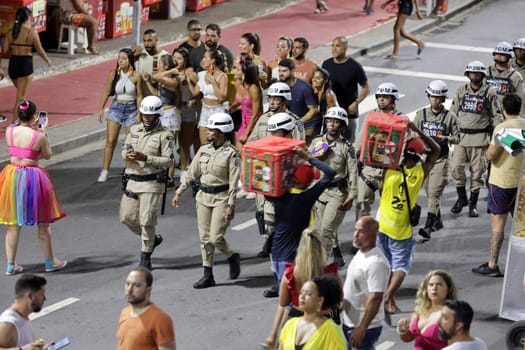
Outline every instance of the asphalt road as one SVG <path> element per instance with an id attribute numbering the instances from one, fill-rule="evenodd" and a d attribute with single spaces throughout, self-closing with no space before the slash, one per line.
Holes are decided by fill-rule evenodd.
<path id="1" fill-rule="evenodd" d="M 116 347 L 115 330 L 120 309 L 126 305 L 123 294 L 124 279 L 129 269 L 137 264 L 140 242 L 118 220 L 118 207 L 121 194 L 119 173 L 123 165 L 117 152 L 113 163 L 112 178 L 105 184 L 96 183 L 102 156 L 101 143 L 80 149 L 61 157 L 64 161 L 47 167 L 68 216 L 53 226 L 56 256 L 69 260 L 68 268 L 58 273 L 48 274 L 47 305 L 64 302 L 67 298 L 78 298 L 69 305 L 34 320 L 35 333 L 49 342 L 67 336 L 71 339 L 70 349 L 110 349 Z M 223 256 L 217 253 L 214 273 L 218 286 L 204 290 L 194 290 L 191 285 L 202 275 L 194 202 L 189 193 L 184 193 L 180 209 L 167 207 L 165 216 L 159 218 L 158 232 L 164 234 L 165 242 L 156 250 L 153 260 L 155 280 L 152 299 L 174 318 L 178 349 L 257 349 L 270 327 L 276 300 L 262 298 L 262 292 L 272 284 L 272 277 L 267 260 L 253 258 L 263 242 L 257 235 L 255 224 L 228 231 L 227 238 L 232 248 L 241 254 L 242 270 L 240 278 L 234 282 L 227 279 L 228 269 Z M 399 101 L 398 110 L 408 113 L 427 104 L 424 89 L 430 81 L 439 77 L 447 81 L 451 94 L 462 82 L 463 69 L 469 61 L 480 60 L 489 65 L 492 59 L 490 52 L 497 42 L 503 40 L 512 41 L 524 35 L 517 14 L 525 13 L 525 4 L 522 0 L 489 1 L 483 6 L 473 8 L 462 16 L 433 29 L 421 36 L 427 45 L 420 59 L 416 59 L 416 47 L 404 43 L 397 61 L 387 61 L 382 58 L 391 48 L 358 59 L 366 67 L 372 88 L 384 81 L 395 82 L 405 97 Z M 394 321 L 411 313 L 418 284 L 428 270 L 438 268 L 449 271 L 458 285 L 460 297 L 470 302 L 476 313 L 471 333 L 485 340 L 491 349 L 504 349 L 504 333 L 512 322 L 497 318 L 503 279 L 484 278 L 472 275 L 470 269 L 488 259 L 489 218 L 485 211 L 486 190 L 482 191 L 479 207 L 480 218 L 468 218 L 466 213 L 453 218 L 449 211 L 456 199 L 453 184 L 449 182 L 442 203 L 445 228 L 434 235 L 431 241 L 417 246 L 415 262 L 396 299 L 404 313 L 393 316 Z M 29 272 L 43 273 L 43 260 L 33 228 L 24 229 L 20 242 L 18 262 Z M 381 349 L 409 349 L 412 344 L 401 344 L 394 328 L 385 328 L 380 339 Z M 12 291 L 16 278 L 0 275 L 0 309 L 8 308 L 13 296 Z M 238 204 L 232 226 L 244 224 L 253 218 L 254 202 L 243 199 Z M 354 220 L 353 209 L 343 224 L 340 233 L 347 262 Z M 330 56 L 328 48 L 321 48 L 310 54 L 320 61 Z M 504 266 L 507 241 L 505 242 L 499 265 Z M 419 201 L 425 212 L 426 202 L 423 194 Z M 365 102 L 361 112 L 367 112 Z"/>

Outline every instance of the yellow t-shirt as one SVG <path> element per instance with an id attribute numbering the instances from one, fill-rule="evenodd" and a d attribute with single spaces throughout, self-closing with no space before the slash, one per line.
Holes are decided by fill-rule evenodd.
<path id="1" fill-rule="evenodd" d="M 321 349 L 340 350 L 346 350 L 346 340 L 340 327 L 328 318 L 315 332 L 307 341 L 304 345 L 303 350 L 317 350 Z M 295 350 L 295 344 L 297 324 L 301 317 L 296 317 L 288 320 L 281 331 L 279 339 L 279 343 L 282 345 L 283 350 Z"/>
<path id="2" fill-rule="evenodd" d="M 492 165 L 489 179 L 489 183 L 505 189 L 517 188 L 520 180 L 521 167 L 524 159 L 523 151 L 516 156 L 514 156 L 503 150 L 492 162 Z M 507 129 L 525 129 L 525 119 L 518 118 L 520 119 L 514 119 L 506 120 L 495 127 L 490 145 L 496 144 L 495 136 L 497 132 L 504 128 Z"/>
<path id="3" fill-rule="evenodd" d="M 400 170 L 392 169 L 388 169 L 385 174 L 383 186 L 379 206 L 379 231 L 396 240 L 403 240 L 412 237 L 412 228 L 409 217 L 408 206 L 405 188 L 403 184 L 403 175 Z M 413 208 L 416 204 L 419 192 L 423 184 L 424 178 L 424 171 L 422 165 L 418 164 L 410 169 L 403 165 L 404 172 L 405 172 L 411 207 Z"/>

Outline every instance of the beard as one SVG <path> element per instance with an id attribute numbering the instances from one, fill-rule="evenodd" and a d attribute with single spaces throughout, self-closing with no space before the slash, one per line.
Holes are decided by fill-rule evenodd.
<path id="1" fill-rule="evenodd" d="M 33 304 L 32 307 L 32 311 L 33 313 L 37 313 L 41 311 L 42 309 L 42 305 Z"/>
<path id="2" fill-rule="evenodd" d="M 156 53 L 156 47 L 154 46 L 145 46 L 145 49 L 148 54 L 152 56 Z"/>
<path id="3" fill-rule="evenodd" d="M 135 297 L 131 296 L 129 296 L 128 295 L 127 300 L 130 305 L 138 305 L 142 304 L 146 300 L 146 296 L 144 295 Z"/>
<path id="4" fill-rule="evenodd" d="M 504 66 L 508 64 L 509 60 L 510 59 L 504 60 L 498 60 L 494 59 L 494 61 L 497 65 L 501 65 Z"/>
<path id="5" fill-rule="evenodd" d="M 296 56 L 293 57 L 297 60 L 302 60 L 306 57 L 305 56 L 303 52 L 302 54 L 300 54 Z"/>
<path id="6" fill-rule="evenodd" d="M 212 49 L 216 49 L 218 45 L 219 44 L 215 42 L 210 40 L 207 40 L 205 43 L 208 48 Z"/>
<path id="7" fill-rule="evenodd" d="M 447 333 L 440 325 L 438 335 L 440 340 L 446 341 L 452 338 L 455 334 L 453 333 Z"/>

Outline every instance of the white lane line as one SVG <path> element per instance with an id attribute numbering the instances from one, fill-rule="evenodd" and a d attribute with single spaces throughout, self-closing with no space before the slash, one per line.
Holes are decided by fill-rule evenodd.
<path id="1" fill-rule="evenodd" d="M 79 301 L 80 299 L 78 298 L 70 297 L 63 300 L 43 308 L 39 313 L 33 313 L 29 315 L 29 319 L 32 320 L 38 319 L 51 313 L 59 310 L 63 308 Z"/>
<path id="2" fill-rule="evenodd" d="M 376 347 L 376 350 L 387 350 L 391 348 L 395 345 L 395 343 L 390 341 L 386 341 L 380 344 Z"/>
<path id="3" fill-rule="evenodd" d="M 475 46 L 461 45 L 449 44 L 443 43 L 425 42 L 425 47 L 438 48 L 446 49 L 450 50 L 467 51 L 477 52 L 488 53 L 492 53 L 494 49 L 492 48 L 479 47 Z"/>
<path id="4" fill-rule="evenodd" d="M 247 228 L 257 224 L 257 222 L 255 218 L 254 218 L 247 221 L 232 227 L 232 230 L 236 231 L 240 231 Z"/>
<path id="5" fill-rule="evenodd" d="M 407 70 L 393 69 L 378 67 L 365 66 L 364 69 L 367 73 L 371 72 L 376 73 L 394 75 L 406 76 L 418 78 L 439 79 L 444 80 L 465 82 L 469 81 L 465 76 L 451 75 L 439 73 L 423 72 L 411 71 Z"/>

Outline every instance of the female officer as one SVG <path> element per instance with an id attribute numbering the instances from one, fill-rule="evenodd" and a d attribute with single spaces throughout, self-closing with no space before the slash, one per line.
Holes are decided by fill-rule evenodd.
<path id="1" fill-rule="evenodd" d="M 196 195 L 198 227 L 201 244 L 201 251 L 204 269 L 204 276 L 192 286 L 197 289 L 207 288 L 216 285 L 212 271 L 215 247 L 219 249 L 228 259 L 231 279 L 236 279 L 240 273 L 240 257 L 238 253 L 234 253 L 230 248 L 224 237 L 225 232 L 233 218 L 236 198 L 237 184 L 239 180 L 241 159 L 237 150 L 233 145 L 233 131 L 234 127 L 232 118 L 227 113 L 215 113 L 209 117 L 206 130 L 207 143 L 201 146 L 190 165 L 187 176 L 178 188 L 172 201 L 172 205 L 177 208 L 180 202 L 180 196 L 190 185 L 193 180 L 200 183 L 198 191 Z"/>

